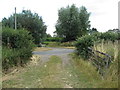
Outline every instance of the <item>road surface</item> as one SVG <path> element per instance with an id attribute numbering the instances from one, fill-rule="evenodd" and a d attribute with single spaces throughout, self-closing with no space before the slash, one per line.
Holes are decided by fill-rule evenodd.
<path id="1" fill-rule="evenodd" d="M 68 54 L 75 52 L 74 51 L 74 49 L 60 48 L 52 48 L 52 50 L 46 51 L 34 51 L 33 54 L 38 55 L 40 55 L 40 58 L 42 62 L 39 62 L 42 64 L 48 61 L 50 57 L 54 55 L 58 56 L 62 58 L 63 66 L 68 63 L 68 61 L 70 58 Z"/>
<path id="2" fill-rule="evenodd" d="M 70 49 L 62 48 L 52 48 L 52 50 L 46 51 L 34 51 L 33 54 L 42 55 L 55 55 L 68 54 L 74 52 L 74 49 Z"/>

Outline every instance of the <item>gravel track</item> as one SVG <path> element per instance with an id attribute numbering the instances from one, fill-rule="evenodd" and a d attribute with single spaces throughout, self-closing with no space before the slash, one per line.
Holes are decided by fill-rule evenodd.
<path id="1" fill-rule="evenodd" d="M 47 62 L 51 56 L 55 55 L 60 57 L 62 59 L 63 65 L 64 67 L 66 63 L 67 64 L 70 58 L 69 55 L 70 53 L 74 52 L 74 49 L 58 48 L 52 48 L 52 50 L 46 51 L 34 51 L 33 54 L 38 55 L 40 55 L 40 58 L 42 62 L 43 63 Z"/>

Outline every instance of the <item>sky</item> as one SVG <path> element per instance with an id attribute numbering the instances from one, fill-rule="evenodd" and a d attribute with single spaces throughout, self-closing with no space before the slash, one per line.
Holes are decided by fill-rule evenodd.
<path id="1" fill-rule="evenodd" d="M 1 10 L 0 18 L 0 22 L 5 16 L 6 18 L 8 17 L 14 13 L 14 9 L 16 6 L 17 10 L 17 14 L 18 13 L 22 12 L 23 9 L 28 10 L 28 9 L 32 11 L 34 13 L 38 13 L 39 16 L 42 16 L 42 18 L 45 23 L 46 26 L 47 24 L 47 33 L 51 34 L 52 36 L 55 29 L 55 25 L 58 19 L 58 10 L 62 7 L 68 7 L 66 6 L 74 4 L 78 7 L 84 6 L 88 9 L 86 10 L 91 13 L 90 18 L 91 29 L 92 27 L 97 28 L 98 31 L 103 32 L 104 32 L 110 29 L 118 28 L 118 4 L 119 0 L 0 0 L 0 12 Z"/>

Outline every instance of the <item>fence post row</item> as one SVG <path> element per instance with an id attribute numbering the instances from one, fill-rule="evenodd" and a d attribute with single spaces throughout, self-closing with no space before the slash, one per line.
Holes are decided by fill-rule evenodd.
<path id="1" fill-rule="evenodd" d="M 105 73 L 103 70 L 108 68 L 110 64 L 112 61 L 111 60 L 111 56 L 105 53 L 95 50 L 91 49 L 93 48 L 88 47 L 88 52 L 90 56 L 90 59 L 94 65 L 95 65 L 98 70 L 99 73 L 103 76 Z M 105 58 L 101 57 L 102 56 L 97 55 L 97 53 L 102 55 L 106 57 Z M 100 63 L 100 61 L 101 61 L 101 62 Z"/>

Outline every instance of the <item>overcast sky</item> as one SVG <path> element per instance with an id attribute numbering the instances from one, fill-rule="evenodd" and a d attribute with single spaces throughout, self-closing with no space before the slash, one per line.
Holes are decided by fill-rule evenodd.
<path id="1" fill-rule="evenodd" d="M 17 13 L 21 12 L 24 9 L 29 9 L 33 12 L 35 12 L 39 14 L 39 16 L 42 16 L 43 20 L 48 27 L 47 29 L 47 33 L 50 33 L 52 36 L 55 29 L 55 25 L 58 18 L 58 11 L 61 7 L 65 7 L 69 5 L 75 4 L 78 7 L 84 6 L 86 7 L 88 12 L 91 12 L 90 20 L 91 22 L 91 28 L 94 27 L 98 29 L 98 31 L 103 32 L 104 32 L 110 29 L 118 28 L 118 1 L 120 0 L 0 0 L 0 10 L 2 13 L 0 15 L 0 21 L 1 21 L 3 17 L 8 17 L 14 13 L 14 7 L 18 8 L 17 9 Z"/>

